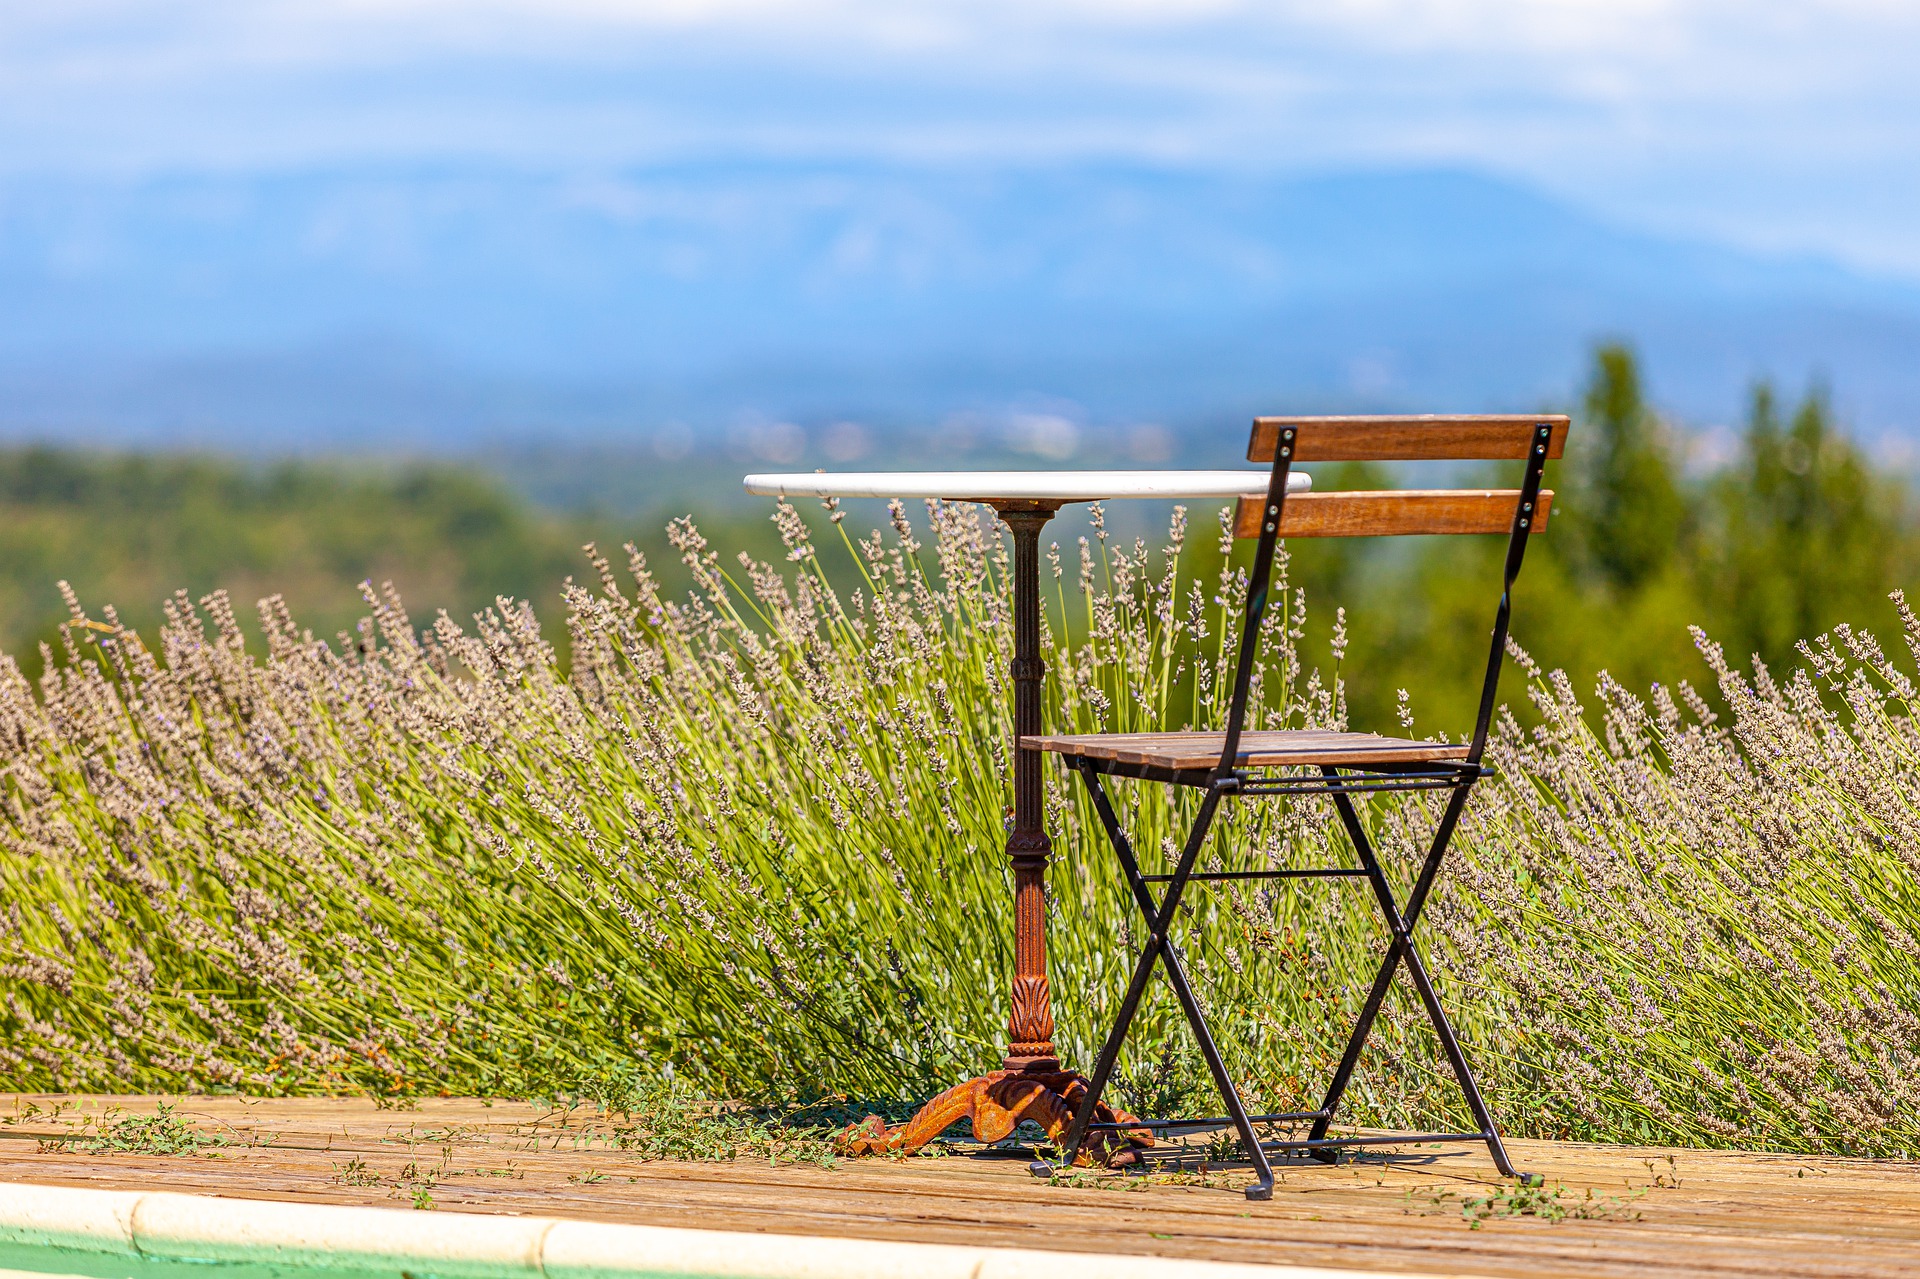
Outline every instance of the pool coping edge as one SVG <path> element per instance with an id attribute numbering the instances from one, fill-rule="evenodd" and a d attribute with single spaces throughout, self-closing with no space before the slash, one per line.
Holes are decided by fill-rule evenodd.
<path id="1" fill-rule="evenodd" d="M 690 1229 L 555 1218 L 244 1199 L 161 1191 L 124 1191 L 0 1182 L 0 1242 L 155 1260 L 250 1264 L 303 1269 L 386 1270 L 420 1279 L 898 1279 L 1291 1279 L 1388 1279 L 1375 1271 L 1205 1261 L 1180 1258 Z M 1468 1279 L 1464 1276 L 1397 1276 L 1393 1279 Z"/>

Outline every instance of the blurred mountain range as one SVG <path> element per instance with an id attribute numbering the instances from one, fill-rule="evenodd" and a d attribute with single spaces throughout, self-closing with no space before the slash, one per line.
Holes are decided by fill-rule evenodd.
<path id="1" fill-rule="evenodd" d="M 1438 170 L 1263 179 L 1130 167 L 990 172 L 731 163 L 579 177 L 485 168 L 0 181 L 0 432 L 10 437 L 285 452 L 373 450 L 537 457 L 558 444 L 611 457 L 837 465 L 1007 453 L 1062 462 L 1230 460 L 1252 412 L 1538 408 L 1569 400 L 1595 340 L 1623 336 L 1639 344 L 1660 404 L 1700 426 L 1735 419 L 1754 378 L 1827 379 L 1855 432 L 1894 451 L 1920 430 L 1920 287 L 1811 260 L 1761 256 L 1605 224 L 1565 201 L 1483 174 Z"/>

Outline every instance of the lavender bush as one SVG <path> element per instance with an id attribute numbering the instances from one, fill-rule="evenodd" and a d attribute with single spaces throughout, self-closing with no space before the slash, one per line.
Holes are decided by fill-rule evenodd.
<path id="1" fill-rule="evenodd" d="M 443 615 L 419 631 L 391 591 L 373 592 L 360 631 L 328 644 L 300 631 L 276 598 L 260 604 L 267 654 L 249 654 L 226 597 L 175 598 L 155 645 L 69 599 L 74 619 L 37 690 L 1 659 L 0 1079 L 8 1088 L 533 1093 L 671 1076 L 712 1095 L 919 1095 L 996 1061 L 1011 960 L 1004 858 L 1011 632 L 1006 544 L 978 507 L 933 505 L 923 534 L 896 507 L 893 536 L 832 534 L 852 555 L 837 586 L 796 511 L 779 510 L 789 564 L 723 563 L 688 521 L 671 530 L 699 589 L 670 601 L 631 551 L 624 576 L 590 547 L 596 585 L 567 587 L 571 661 L 563 668 L 525 603 L 504 599 L 467 629 Z M 1424 928 L 1436 970 L 1505 1125 L 1539 1135 L 1889 1153 L 1920 1147 L 1920 947 L 1913 684 L 1865 635 L 1843 629 L 1819 641 L 1788 680 L 1737 671 L 1702 637 L 1730 723 L 1684 683 L 1643 700 L 1604 680 L 1591 717 L 1564 678 L 1523 663 L 1540 728 L 1504 716 L 1493 751 L 1501 777 L 1479 790 Z M 1063 729 L 1121 731 L 1219 722 L 1245 577 L 1231 566 L 1207 583 L 1185 576 L 1183 516 L 1162 549 L 1112 547 L 1095 515 L 1093 536 L 1053 561 L 1047 722 Z M 1187 952 L 1234 1068 L 1263 1110 L 1315 1100 L 1383 942 L 1365 895 L 1347 886 L 1281 881 L 1195 893 Z M 1079 787 L 1055 770 L 1048 779 L 1056 1011 L 1063 1051 L 1085 1062 L 1139 938 Z M 1459 1107 L 1415 1001 L 1396 992 L 1351 1098 L 1355 1121 L 1383 1125 L 1460 1123 Z M 1342 626 L 1324 665 L 1303 655 L 1306 600 L 1297 590 L 1268 631 L 1257 682 L 1261 727 L 1343 725 Z M 1352 856 L 1324 806 L 1239 805 L 1208 854 L 1219 869 Z M 1135 1110 L 1185 1101 L 1202 1084 L 1173 1001 L 1155 993 L 1121 1083 Z M 1403 876 L 1437 815 L 1431 795 L 1370 799 L 1364 815 Z M 1192 797 L 1145 784 L 1117 788 L 1141 849 L 1164 848 L 1188 816 Z"/>

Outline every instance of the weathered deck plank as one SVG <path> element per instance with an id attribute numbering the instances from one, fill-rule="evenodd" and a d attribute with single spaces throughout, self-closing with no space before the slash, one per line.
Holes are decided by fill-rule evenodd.
<path id="1" fill-rule="evenodd" d="M 993 1242 L 1009 1246 L 1352 1267 L 1433 1274 L 1623 1276 L 1654 1270 L 1677 1276 L 1920 1276 L 1920 1165 L 1731 1152 L 1661 1151 L 1564 1143 L 1512 1142 L 1516 1161 L 1579 1198 L 1591 1191 L 1606 1203 L 1600 1220 L 1491 1217 L 1471 1229 L 1460 1213 L 1460 1196 L 1493 1194 L 1501 1184 L 1483 1151 L 1427 1147 L 1420 1160 L 1283 1167 L 1272 1203 L 1247 1204 L 1232 1173 L 1203 1186 L 1154 1184 L 1133 1191 L 1049 1185 L 1030 1178 L 1023 1159 L 959 1156 L 772 1167 L 764 1159 L 714 1163 L 648 1162 L 605 1144 L 606 1122 L 589 1114 L 463 1099 L 423 1100 L 414 1111 L 380 1110 L 360 1099 L 172 1098 L 182 1119 L 234 1142 L 209 1153 L 175 1156 L 79 1153 L 49 1141 L 113 1107 L 144 1114 L 164 1099 L 0 1097 L 0 1181 L 182 1191 L 245 1197 L 406 1207 L 427 1173 L 438 1210 L 552 1215 L 665 1225 L 930 1242 Z M 50 1123 L 44 1113 L 63 1099 L 75 1104 Z M 356 1159 L 373 1184 L 350 1185 Z"/>

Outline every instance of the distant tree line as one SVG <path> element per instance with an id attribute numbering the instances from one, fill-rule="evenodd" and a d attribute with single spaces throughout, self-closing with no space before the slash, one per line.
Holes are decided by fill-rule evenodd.
<path id="1" fill-rule="evenodd" d="M 95 616 L 112 604 L 126 624 L 149 630 L 159 621 L 162 602 L 178 588 L 196 597 L 220 586 L 229 590 L 240 618 L 251 621 L 257 598 L 284 593 L 300 621 L 331 642 L 363 612 L 356 583 L 393 579 L 428 624 L 436 607 L 472 611 L 499 594 L 554 596 L 557 584 L 577 564 L 577 547 L 565 528 L 526 509 L 489 477 L 454 467 L 296 462 L 264 466 L 213 456 L 114 454 L 31 446 L 0 451 L 0 647 L 37 673 L 42 642 L 59 658 L 61 625 L 68 615 L 54 584 L 68 580 Z"/>
<path id="2" fill-rule="evenodd" d="M 1842 622 L 1875 631 L 1892 651 L 1902 647 L 1889 590 L 1916 584 L 1920 539 L 1908 484 L 1879 472 L 1835 422 L 1826 393 L 1816 387 L 1788 411 L 1770 385 L 1755 387 L 1733 455 L 1707 467 L 1689 463 L 1691 439 L 1651 409 L 1632 350 L 1611 344 L 1597 350 L 1565 459 L 1548 471 L 1556 495 L 1549 531 L 1533 543 L 1517 595 L 1514 635 L 1544 666 L 1565 668 L 1585 695 L 1602 669 L 1632 690 L 1686 679 L 1713 696 L 1686 627 L 1699 624 L 1739 663 L 1756 654 L 1780 674 L 1797 659 L 1795 646 Z M 53 584 L 68 579 L 92 610 L 113 603 L 127 623 L 151 629 L 171 592 L 228 589 L 243 620 L 259 597 L 278 592 L 318 638 L 333 640 L 362 614 L 357 582 L 394 580 L 419 626 L 444 607 L 460 622 L 501 594 L 534 600 L 555 642 L 565 646 L 559 585 L 584 569 L 580 543 L 638 541 L 670 591 L 688 583 L 657 519 L 625 519 L 543 510 L 518 499 L 495 475 L 455 465 L 311 460 L 262 465 L 213 456 L 113 454 L 32 446 L 0 450 L 0 646 L 37 674 L 40 642 L 57 656 L 65 609 Z M 1310 633 L 1324 662 L 1336 608 L 1345 608 L 1348 642 L 1341 668 L 1356 724 L 1396 730 L 1397 690 L 1409 689 L 1419 732 L 1456 731 L 1468 725 L 1498 582 L 1499 539 L 1430 538 L 1405 543 L 1295 542 L 1291 581 L 1308 592 Z M 722 503 L 702 517 L 701 528 L 729 569 L 740 550 L 779 564 L 783 553 L 764 510 Z M 1320 472 L 1321 488 L 1392 487 L 1403 478 L 1354 465 Z M 1194 574 L 1210 574 L 1211 539 L 1194 537 Z M 1512 466 L 1454 479 L 1512 485 Z M 1076 534 L 1066 513 L 1050 531 L 1064 543 Z"/>
<path id="3" fill-rule="evenodd" d="M 1650 408 L 1633 351 L 1618 344 L 1598 348 L 1564 461 L 1548 471 L 1556 495 L 1548 532 L 1532 543 L 1516 600 L 1515 636 L 1544 666 L 1568 670 L 1584 696 L 1602 669 L 1631 690 L 1688 679 L 1710 698 L 1713 691 L 1686 628 L 1698 624 L 1740 665 L 1756 655 L 1780 676 L 1797 660 L 1796 646 L 1843 622 L 1874 631 L 1893 653 L 1904 648 L 1889 591 L 1914 585 L 1920 554 L 1911 494 L 1905 481 L 1880 473 L 1836 423 L 1824 388 L 1815 387 L 1788 413 L 1770 384 L 1754 388 L 1734 455 L 1711 467 L 1688 466 L 1688 439 Z M 1311 603 L 1346 606 L 1351 637 L 1347 663 L 1355 715 L 1376 728 L 1389 723 L 1398 687 L 1409 688 L 1423 728 L 1440 731 L 1463 724 L 1470 714 L 1477 662 L 1496 596 L 1498 546 L 1434 538 L 1407 557 L 1301 544 L 1295 557 Z M 1351 473 L 1337 477 L 1337 487 L 1359 487 L 1371 477 Z M 1489 472 L 1486 483 L 1512 486 L 1512 474 Z"/>

